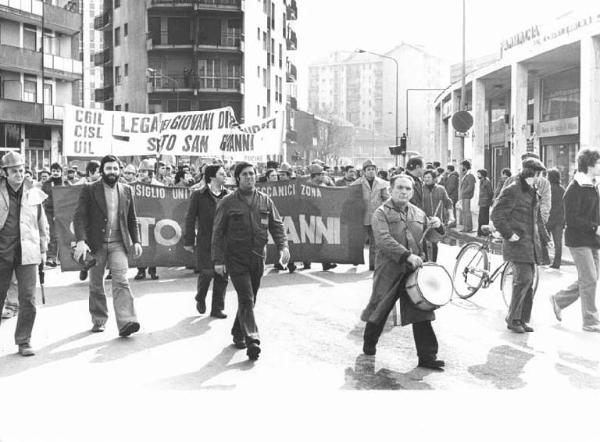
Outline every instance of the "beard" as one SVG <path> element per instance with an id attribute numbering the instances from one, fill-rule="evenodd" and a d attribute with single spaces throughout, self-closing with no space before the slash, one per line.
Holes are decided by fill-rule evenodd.
<path id="1" fill-rule="evenodd" d="M 113 187 L 118 180 L 118 175 L 116 174 L 104 174 L 103 172 L 102 177 L 102 179 L 106 184 Z"/>

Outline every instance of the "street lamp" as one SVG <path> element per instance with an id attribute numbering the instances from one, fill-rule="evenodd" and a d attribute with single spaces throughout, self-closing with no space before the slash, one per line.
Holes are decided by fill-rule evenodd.
<path id="1" fill-rule="evenodd" d="M 151 68 L 147 68 L 147 72 L 154 78 L 159 77 L 165 78 L 170 81 L 174 82 L 176 87 L 173 87 L 176 93 L 176 103 L 177 111 L 179 111 L 179 90 L 181 87 L 179 80 L 173 78 L 156 71 L 155 69 Z"/>
<path id="2" fill-rule="evenodd" d="M 399 66 L 398 61 L 394 58 L 389 56 L 368 51 L 361 49 L 356 49 L 355 53 L 366 53 L 391 60 L 395 63 L 396 69 L 396 91 L 395 114 L 395 145 L 398 146 L 398 115 L 399 91 L 398 87 L 399 75 Z M 396 159 L 395 163 L 397 168 L 398 164 L 398 155 L 395 155 Z"/>

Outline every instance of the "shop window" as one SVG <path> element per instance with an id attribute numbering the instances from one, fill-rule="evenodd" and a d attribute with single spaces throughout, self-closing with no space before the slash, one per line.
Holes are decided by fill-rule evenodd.
<path id="1" fill-rule="evenodd" d="M 542 92 L 541 121 L 547 121 L 575 117 L 579 115 L 580 99 L 580 73 L 579 69 L 572 69 L 545 77 L 542 81 Z"/>
<path id="2" fill-rule="evenodd" d="M 20 144 L 21 134 L 20 125 L 16 124 L 6 123 L 0 123 L 0 147 L 13 148 L 19 148 Z"/>

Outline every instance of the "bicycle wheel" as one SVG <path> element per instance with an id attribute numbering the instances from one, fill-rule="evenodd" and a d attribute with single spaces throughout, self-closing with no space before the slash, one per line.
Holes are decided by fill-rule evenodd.
<path id="1" fill-rule="evenodd" d="M 509 307 L 512 297 L 513 273 L 513 268 L 512 263 L 509 262 L 506 266 L 502 273 L 501 284 L 501 290 L 504 302 L 507 308 Z M 538 287 L 539 281 L 539 273 L 538 266 L 534 266 L 534 277 L 532 289 L 533 291 L 533 295 L 534 297 Z"/>
<path id="2" fill-rule="evenodd" d="M 489 265 L 487 253 L 479 243 L 466 243 L 458 254 L 453 274 L 454 289 L 458 296 L 463 299 L 471 298 L 482 286 L 488 273 Z"/>

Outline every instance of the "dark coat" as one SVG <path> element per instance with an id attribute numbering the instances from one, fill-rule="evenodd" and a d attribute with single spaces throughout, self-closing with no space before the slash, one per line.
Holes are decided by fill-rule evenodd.
<path id="1" fill-rule="evenodd" d="M 540 234 L 538 226 L 539 200 L 539 194 L 519 175 L 519 179 L 503 189 L 491 213 L 491 218 L 495 227 L 501 234 L 504 239 L 503 244 L 503 256 L 506 261 L 541 264 L 541 249 Z M 519 240 L 514 242 L 507 241 L 515 233 L 519 236 Z M 547 239 L 547 234 L 544 229 L 543 237 Z"/>
<path id="2" fill-rule="evenodd" d="M 460 181 L 459 192 L 459 199 L 472 199 L 474 195 L 476 180 L 475 176 L 471 173 L 467 172 L 463 176 Z"/>
<path id="3" fill-rule="evenodd" d="M 590 247 L 595 249 L 599 249 L 600 243 L 598 237 L 595 233 L 597 228 L 600 224 L 599 199 L 598 190 L 594 184 L 590 182 L 584 174 L 580 173 L 576 173 L 575 177 L 568 186 L 564 196 L 563 201 L 565 212 L 566 227 L 565 234 L 565 244 L 569 247 Z"/>
<path id="4" fill-rule="evenodd" d="M 66 185 L 64 180 L 61 178 L 49 178 L 46 182 L 42 184 L 42 189 L 48 197 L 44 203 L 44 208 L 48 216 L 53 217 L 54 213 L 53 198 L 52 192 L 52 188 L 56 186 L 62 186 Z"/>
<path id="5" fill-rule="evenodd" d="M 211 244 L 214 218 L 216 213 L 217 201 L 221 199 L 229 193 L 225 188 L 218 197 L 213 195 L 208 186 L 192 193 L 190 199 L 190 204 L 186 215 L 184 241 L 184 246 L 195 246 L 197 255 L 197 265 L 198 269 L 213 269 L 214 265 L 211 256 Z"/>
<path id="6" fill-rule="evenodd" d="M 499 179 L 499 180 L 494 191 L 494 200 L 496 200 L 499 196 L 504 186 L 507 179 L 507 177 L 503 176 Z"/>
<path id="7" fill-rule="evenodd" d="M 551 207 L 549 219 L 547 223 L 547 227 L 550 231 L 556 227 L 560 227 L 564 228 L 565 222 L 565 213 L 563 203 L 563 198 L 565 193 L 565 189 L 558 183 L 551 183 Z"/>
<path id="8" fill-rule="evenodd" d="M 445 179 L 444 184 L 449 197 L 455 204 L 458 200 L 459 180 L 459 175 L 457 171 L 453 171 L 448 173 Z"/>
<path id="9" fill-rule="evenodd" d="M 407 171 L 406 174 L 412 177 L 414 181 L 413 191 L 413 195 L 411 199 L 410 198 L 410 203 L 416 206 L 421 209 L 423 208 L 423 183 L 421 179 Z"/>
<path id="10" fill-rule="evenodd" d="M 413 323 L 435 319 L 434 311 L 423 311 L 414 306 L 405 291 L 405 279 L 411 271 L 406 260 L 411 253 L 424 257 L 421 244 L 427 221 L 426 213 L 409 202 L 406 212 L 398 210 L 389 198 L 385 203 L 376 210 L 372 219 L 373 233 L 378 251 L 376 257 L 372 294 L 368 304 L 361 315 L 361 320 L 379 324 L 383 323 L 388 313 L 396 300 L 400 297 L 401 325 L 407 325 Z M 443 226 L 436 230 L 443 235 Z M 407 229 L 412 234 L 407 236 Z"/>
<path id="11" fill-rule="evenodd" d="M 426 184 L 423 187 L 423 210 L 427 216 L 437 216 L 444 222 L 448 220 L 448 210 L 451 210 L 453 206 L 452 200 L 448 196 L 444 187 L 436 184 L 431 191 Z M 439 211 L 434 214 L 440 202 L 442 203 Z"/>
<path id="12" fill-rule="evenodd" d="M 87 243 L 93 254 L 102 248 L 104 237 L 108 222 L 108 214 L 102 179 L 93 183 L 84 185 L 80 193 L 78 202 L 73 221 L 75 236 L 77 241 L 83 240 Z M 119 196 L 118 219 L 124 245 L 128 253 L 134 243 L 141 243 L 132 191 L 130 187 L 121 183 L 117 183 Z"/>
<path id="13" fill-rule="evenodd" d="M 492 205 L 494 196 L 493 193 L 492 185 L 489 179 L 484 178 L 480 181 L 479 194 L 479 198 L 478 207 L 489 207 Z"/>

